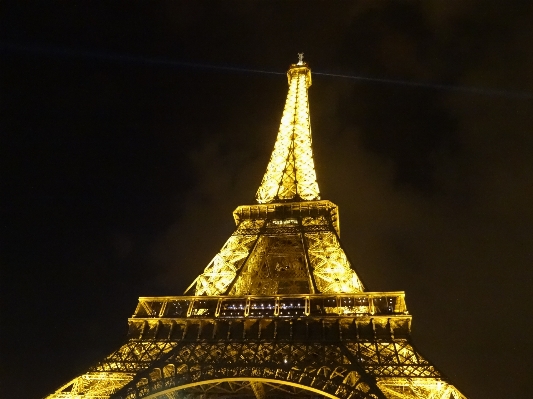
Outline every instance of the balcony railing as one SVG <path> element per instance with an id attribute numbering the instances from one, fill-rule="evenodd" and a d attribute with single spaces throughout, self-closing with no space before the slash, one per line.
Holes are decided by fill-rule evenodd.
<path id="1" fill-rule="evenodd" d="M 374 293 L 330 295 L 323 294 L 315 295 L 292 295 L 225 297 L 207 296 L 148 297 L 141 297 L 132 318 L 262 318 L 327 317 L 356 316 L 391 315 L 404 315 L 408 313 L 403 292 L 372 292 Z"/>

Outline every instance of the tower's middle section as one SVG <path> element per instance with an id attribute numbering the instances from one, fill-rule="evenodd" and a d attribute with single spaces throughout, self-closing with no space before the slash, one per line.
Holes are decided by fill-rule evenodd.
<path id="1" fill-rule="evenodd" d="M 196 295 L 229 295 L 233 296 L 250 295 L 302 294 L 329 293 L 358 293 L 364 290 L 362 283 L 351 267 L 346 255 L 339 242 L 338 210 L 336 205 L 328 200 L 262 204 L 238 207 L 234 212 L 237 228 L 218 254 L 213 259 L 196 281 Z"/>

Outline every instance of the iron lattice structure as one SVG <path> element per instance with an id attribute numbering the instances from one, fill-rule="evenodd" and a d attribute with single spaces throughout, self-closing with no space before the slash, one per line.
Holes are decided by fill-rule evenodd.
<path id="1" fill-rule="evenodd" d="M 270 398 L 395 399 L 466 399 L 414 346 L 410 338 L 411 318 L 407 310 L 403 292 L 366 292 L 341 246 L 337 205 L 320 198 L 313 161 L 307 91 L 311 83 L 311 71 L 301 59 L 288 70 L 289 91 L 276 143 L 264 177 L 256 196 L 258 204 L 238 207 L 233 213 L 237 229 L 185 294 L 194 289 L 194 295 L 188 296 L 142 298 L 129 322 L 127 342 L 84 374 L 67 383 L 47 398 L 108 399 L 174 399 Z"/>

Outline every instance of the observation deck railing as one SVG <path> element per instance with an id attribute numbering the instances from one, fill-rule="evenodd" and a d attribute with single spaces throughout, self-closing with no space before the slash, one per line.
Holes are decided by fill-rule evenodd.
<path id="1" fill-rule="evenodd" d="M 371 292 L 359 294 L 341 294 L 337 295 L 319 294 L 303 294 L 260 296 L 183 296 L 161 297 L 141 297 L 132 319 L 147 318 L 219 318 L 223 319 L 244 318 L 283 318 L 306 317 L 328 317 L 357 316 L 404 315 L 408 314 L 405 302 L 405 292 Z"/>

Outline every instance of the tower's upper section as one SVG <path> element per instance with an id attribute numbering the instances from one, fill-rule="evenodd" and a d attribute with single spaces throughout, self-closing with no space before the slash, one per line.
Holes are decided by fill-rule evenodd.
<path id="1" fill-rule="evenodd" d="M 340 243 L 338 211 L 337 206 L 329 201 L 320 200 L 312 153 L 307 90 L 311 83 L 310 71 L 300 55 L 300 61 L 288 70 L 289 91 L 275 146 L 262 183 L 257 193 L 257 199 L 260 204 L 239 206 L 234 213 L 237 228 L 218 253 L 186 292 L 196 286 L 195 295 L 216 296 L 266 295 L 295 294 L 302 295 L 319 294 L 360 293 L 364 291 L 363 285 L 353 269 Z"/>
<path id="2" fill-rule="evenodd" d="M 301 53 L 299 63 L 291 65 L 287 73 L 289 84 L 289 89 L 277 137 L 271 157 L 261 184 L 255 197 L 259 203 L 311 200 L 320 200 L 320 195 L 314 167 L 308 99 L 308 88 L 311 84 L 311 72 L 306 63 L 304 64 Z"/>

